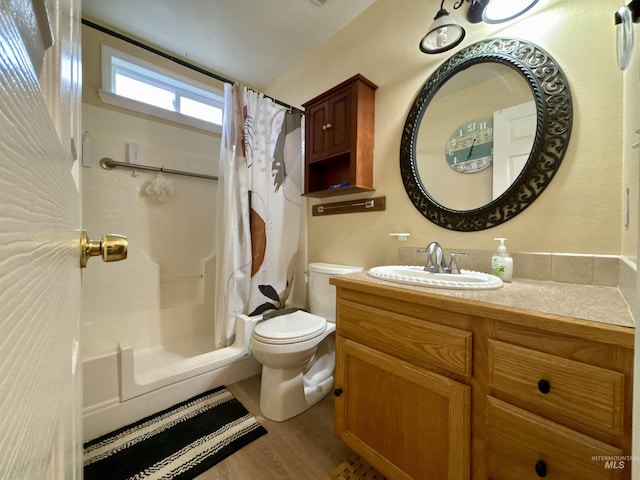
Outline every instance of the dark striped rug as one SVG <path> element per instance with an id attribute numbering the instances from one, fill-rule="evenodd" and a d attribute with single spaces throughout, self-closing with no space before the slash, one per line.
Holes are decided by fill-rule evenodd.
<path id="1" fill-rule="evenodd" d="M 88 442 L 84 446 L 84 480 L 157 479 L 190 480 L 267 432 L 245 408 L 225 387 L 220 387 L 183 402 L 163 411 Z"/>

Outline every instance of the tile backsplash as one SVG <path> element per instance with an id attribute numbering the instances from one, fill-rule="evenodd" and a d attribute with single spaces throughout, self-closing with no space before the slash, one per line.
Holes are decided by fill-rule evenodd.
<path id="1" fill-rule="evenodd" d="M 562 253 L 518 252 L 510 252 L 514 261 L 514 277 L 524 279 L 588 285 L 618 288 L 627 303 L 633 312 L 636 299 L 636 284 L 637 264 L 627 257 L 610 255 L 597 255 Z M 457 260 L 459 268 L 484 272 L 491 272 L 491 261 L 494 251 L 478 250 L 454 250 L 444 249 L 444 255 L 448 263 L 451 252 L 465 252 L 467 256 L 459 256 Z M 426 253 L 425 248 L 412 247 L 400 247 L 398 251 L 398 263 L 405 265 L 426 265 Z"/>
<path id="2" fill-rule="evenodd" d="M 635 266 L 618 256 L 577 254 L 566 253 L 510 252 L 514 261 L 514 277 L 526 279 L 601 286 L 607 286 L 624 288 L 624 283 L 631 278 L 635 279 Z M 494 251 L 478 250 L 451 250 L 445 249 L 444 254 L 448 262 L 451 252 L 467 252 L 466 256 L 458 257 L 459 268 L 484 272 L 491 272 L 491 261 Z M 400 264 L 422 265 L 426 263 L 426 254 L 424 248 L 409 247 L 399 247 L 398 260 Z M 633 269 L 632 273 L 625 270 Z"/>

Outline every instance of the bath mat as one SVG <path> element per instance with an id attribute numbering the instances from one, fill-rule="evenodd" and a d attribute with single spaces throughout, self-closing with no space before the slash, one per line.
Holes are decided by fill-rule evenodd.
<path id="1" fill-rule="evenodd" d="M 359 456 L 353 456 L 336 467 L 325 480 L 385 480 L 387 479 Z"/>
<path id="2" fill-rule="evenodd" d="M 174 480 L 191 480 L 233 453 L 266 433 L 265 429 L 225 387 L 219 387 L 180 403 L 172 407 L 84 444 L 84 480 L 117 480 L 122 479 L 149 480 L 153 479 Z"/>

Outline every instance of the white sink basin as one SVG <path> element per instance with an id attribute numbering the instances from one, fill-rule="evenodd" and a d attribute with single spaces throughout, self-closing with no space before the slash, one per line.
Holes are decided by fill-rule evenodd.
<path id="1" fill-rule="evenodd" d="M 501 279 L 495 276 L 480 272 L 465 270 L 461 270 L 461 274 L 434 273 L 424 271 L 424 266 L 381 266 L 372 268 L 367 272 L 369 276 L 387 281 L 412 285 L 436 288 L 458 289 L 465 290 L 478 290 L 495 289 L 503 287 L 503 283 Z"/>

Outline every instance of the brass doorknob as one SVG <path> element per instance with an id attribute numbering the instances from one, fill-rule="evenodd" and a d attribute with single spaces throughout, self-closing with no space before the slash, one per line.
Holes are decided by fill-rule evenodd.
<path id="1" fill-rule="evenodd" d="M 122 235 L 114 234 L 103 235 L 100 241 L 93 241 L 88 239 L 86 230 L 82 229 L 80 232 L 80 264 L 82 268 L 86 267 L 88 259 L 93 256 L 102 256 L 103 261 L 110 262 L 123 260 L 127 258 L 128 244 L 127 237 Z"/>

